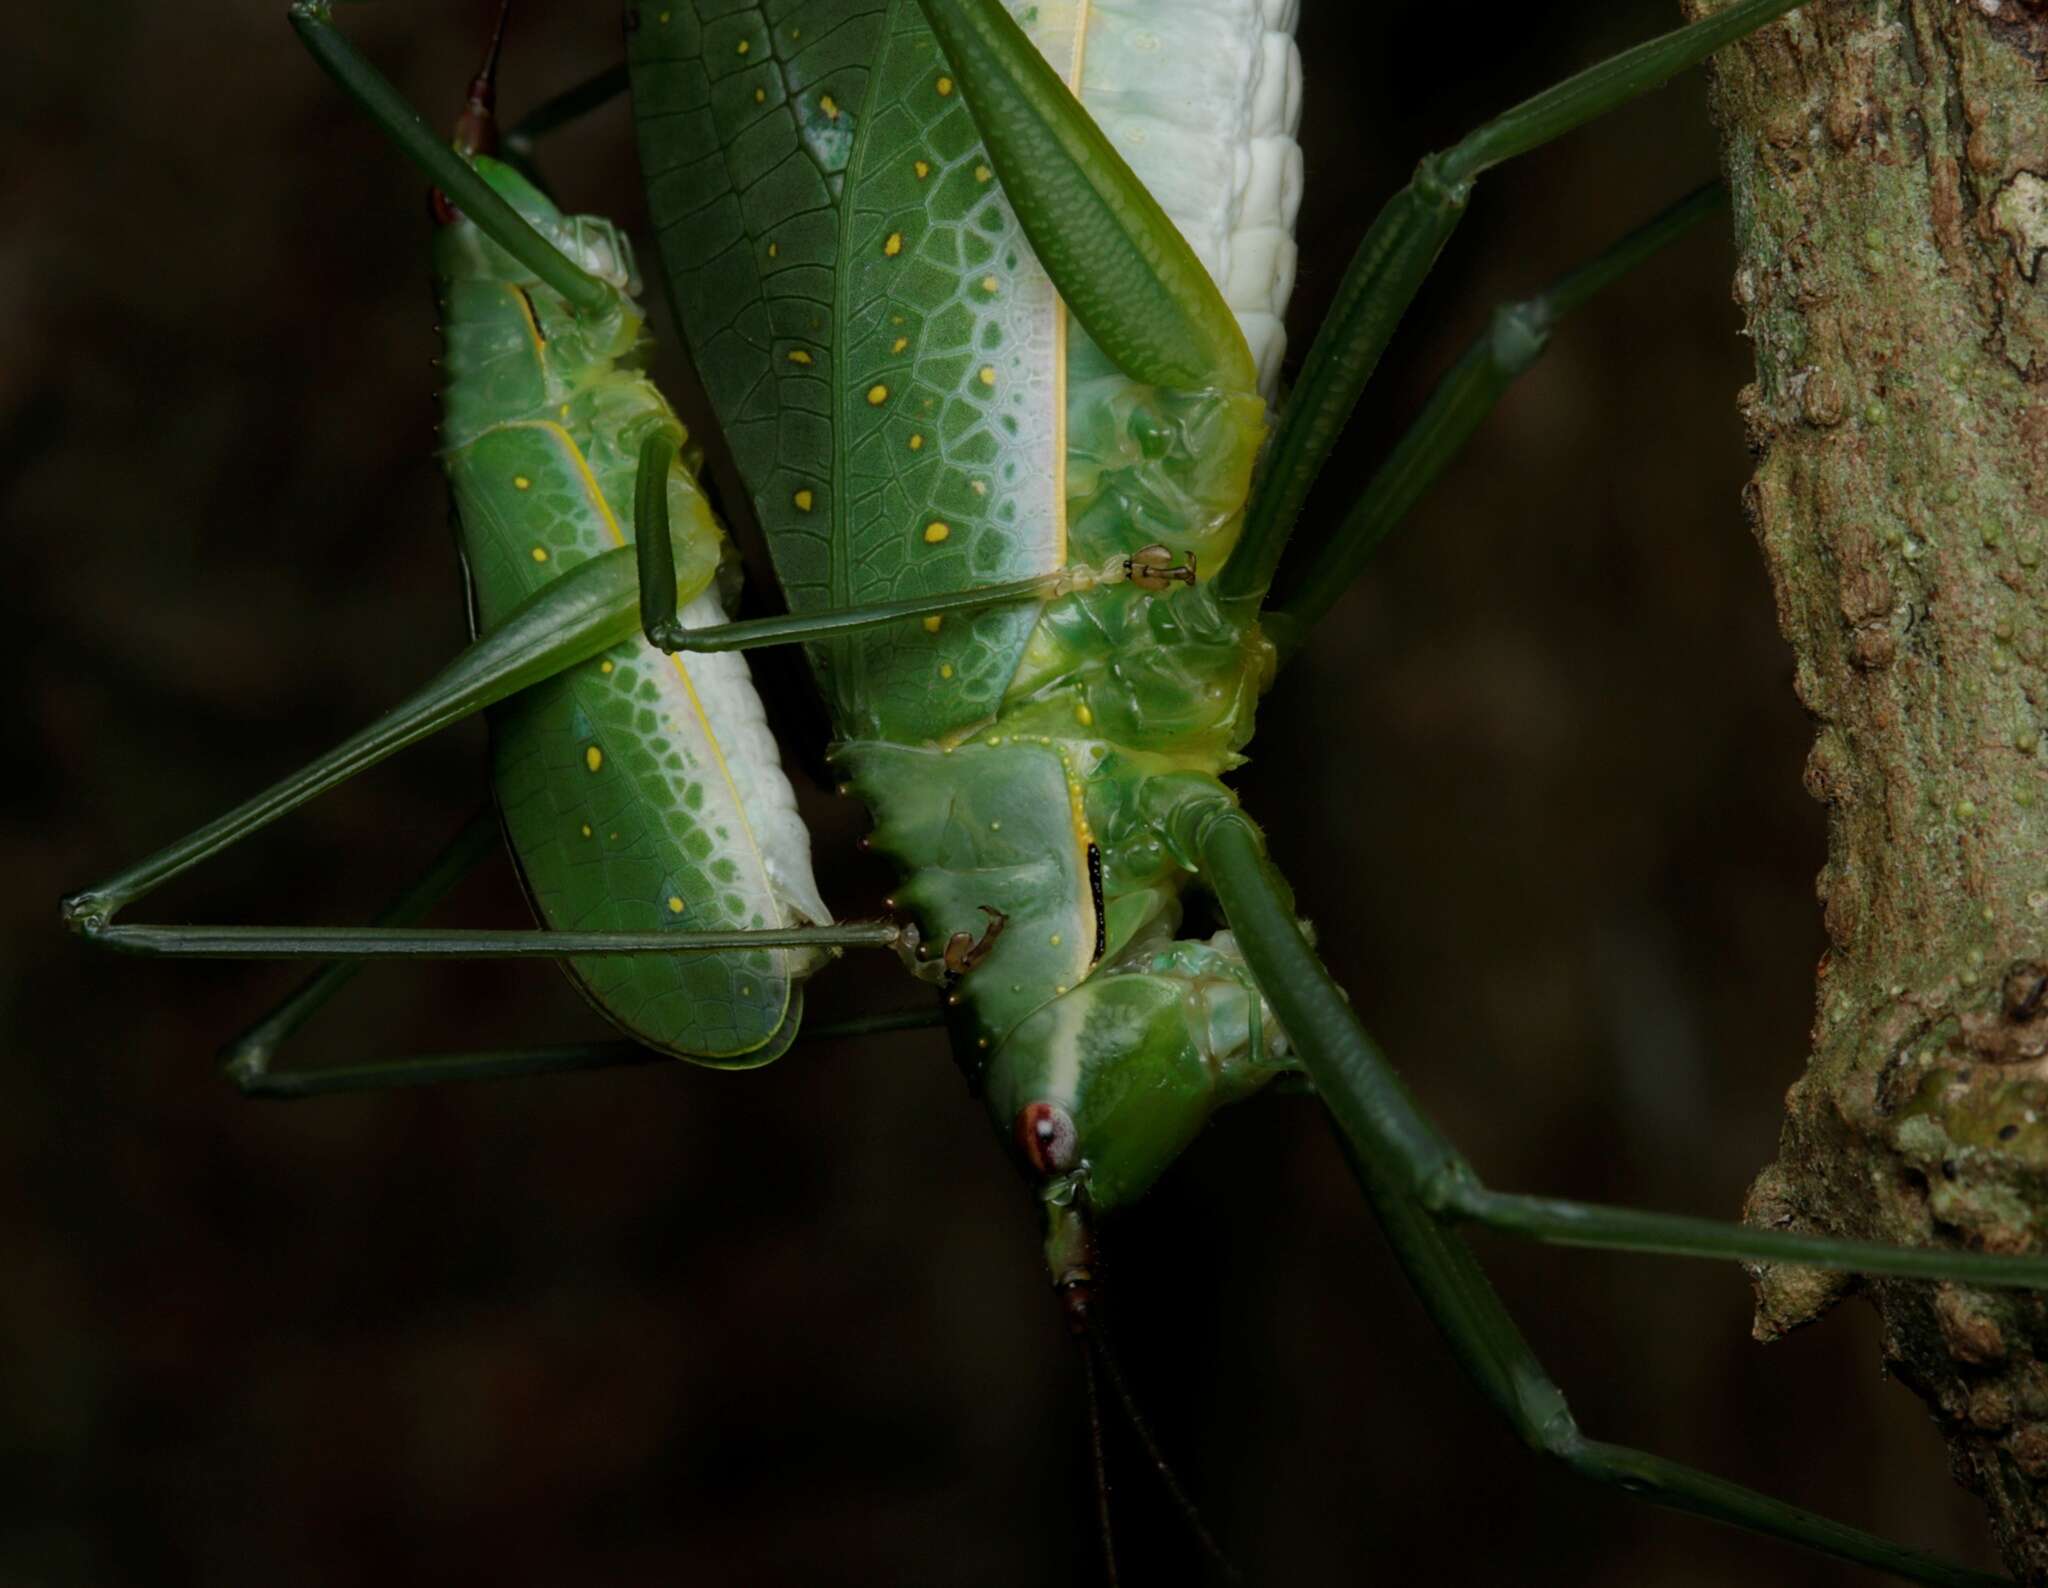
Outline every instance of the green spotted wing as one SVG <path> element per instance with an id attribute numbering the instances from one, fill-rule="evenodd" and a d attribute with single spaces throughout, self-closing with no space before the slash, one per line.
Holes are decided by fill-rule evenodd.
<path id="1" fill-rule="evenodd" d="M 799 611 L 902 598 L 1048 571 L 1064 563 L 1063 313 L 1012 215 L 959 92 L 914 0 L 790 0 L 743 4 L 630 5 L 628 58 L 651 211 L 676 310 L 765 532 L 790 604 Z M 814 658 L 842 737 L 947 742 L 993 715 L 1020 662 L 1037 610 L 1013 607 L 880 631 L 817 649 Z"/>

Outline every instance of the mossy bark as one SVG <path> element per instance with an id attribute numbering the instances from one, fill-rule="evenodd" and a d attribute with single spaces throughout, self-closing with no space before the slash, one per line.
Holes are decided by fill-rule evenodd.
<path id="1" fill-rule="evenodd" d="M 1718 58 L 1715 89 L 1737 219 L 1737 291 L 1755 347 L 1757 378 L 1741 399 L 1758 465 L 1745 504 L 1769 567 L 1800 697 L 1818 723 L 1805 783 L 1830 811 L 1829 857 L 1817 884 L 1831 947 L 1820 965 L 1811 1064 L 1790 1093 L 1780 1156 L 1751 1191 L 1751 1220 L 1784 1228 L 2011 1252 L 2048 1243 L 2048 585 L 2048 0 L 1817 0 Z M 1986 1498 L 2010 1564 L 2030 1581 L 2048 1581 L 2048 1298 L 1888 1282 L 1866 1287 L 1883 1319 L 1890 1364 L 1927 1400 L 1949 1435 L 1957 1475 Z M 1757 1334 L 1766 1339 L 1814 1318 L 1850 1287 L 1828 1276 L 1769 1268 L 1758 1273 Z"/>

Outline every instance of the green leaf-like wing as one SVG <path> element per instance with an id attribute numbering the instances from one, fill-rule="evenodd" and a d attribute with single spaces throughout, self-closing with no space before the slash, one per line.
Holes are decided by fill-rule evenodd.
<path id="1" fill-rule="evenodd" d="M 831 597 L 835 438 L 832 318 L 840 233 L 839 201 L 853 141 L 845 108 L 862 104 L 889 0 L 825 0 L 756 4 L 652 0 L 628 6 L 628 57 L 644 177 L 670 295 L 702 378 L 751 494 L 791 602 L 801 610 L 826 605 Z"/>
<path id="2" fill-rule="evenodd" d="M 941 591 L 1047 571 L 1065 561 L 1060 306 L 1007 206 L 972 121 L 914 0 L 832 0 L 744 5 L 698 0 L 665 10 L 639 4 L 628 50 L 650 206 L 678 315 L 749 490 L 793 609 L 812 610 Z M 821 646 L 815 656 L 843 737 L 948 740 L 992 715 L 1024 652 L 1036 610 L 1011 607 Z"/>

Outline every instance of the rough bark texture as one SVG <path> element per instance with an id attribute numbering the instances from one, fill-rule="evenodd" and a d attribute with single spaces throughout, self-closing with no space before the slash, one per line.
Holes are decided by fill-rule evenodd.
<path id="1" fill-rule="evenodd" d="M 2048 0 L 1817 0 L 1719 59 L 1716 92 L 1737 216 L 1737 291 L 1755 347 L 1758 380 L 1742 397 L 1758 466 L 1745 504 L 1774 581 L 1781 627 L 1796 656 L 1796 689 L 1819 727 L 1805 781 L 1830 812 L 1830 851 L 1818 887 L 1831 947 L 1821 965 L 1810 1069 L 1791 1090 L 1780 1158 L 1754 1185 L 1748 1216 L 1781 1227 L 2007 1251 L 2040 1245 L 2048 1233 L 2048 768 L 2041 744 L 2048 689 Z M 2030 1581 L 2048 1581 L 2048 1304 L 2009 1293 L 1873 1284 L 1892 1366 L 1928 1401 L 1949 1435 L 1957 1476 L 1986 1498 L 2010 1564 Z M 1820 1315 L 1847 1287 L 1810 1271 L 1762 1270 L 1756 1332 L 1767 1339 Z"/>

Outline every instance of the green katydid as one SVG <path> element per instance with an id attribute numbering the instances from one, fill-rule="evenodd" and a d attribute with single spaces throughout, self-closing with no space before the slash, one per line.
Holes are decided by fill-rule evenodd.
<path id="1" fill-rule="evenodd" d="M 450 305 L 451 357 L 473 323 L 486 357 L 575 354 L 598 377 L 552 420 L 536 405 L 449 439 L 457 499 L 506 533 L 470 547 L 480 638 L 431 693 L 325 765 L 71 905 L 73 922 L 116 947 L 315 957 L 520 952 L 568 959 L 601 1008 L 642 1041 L 715 1064 L 765 1061 L 795 1036 L 799 954 L 902 943 L 899 926 L 828 927 L 791 870 L 720 851 L 758 801 L 732 776 L 723 811 L 706 816 L 659 665 L 631 635 L 641 625 L 665 647 L 810 641 L 839 722 L 849 779 L 877 811 L 879 840 L 911 873 L 898 898 L 952 980 L 958 1043 L 1046 1201 L 1054 1279 L 1078 1310 L 1087 1300 L 1089 1219 L 1144 1191 L 1220 1102 L 1253 1090 L 1296 1052 L 1337 1116 L 1369 1194 L 1463 1359 L 1529 1441 L 1595 1478 L 1928 1581 L 1979 1580 L 1672 1465 L 1584 1441 L 1444 1223 L 1467 1217 L 1553 1239 L 2015 1284 L 2044 1283 L 2041 1264 L 1783 1238 L 1691 1221 L 1502 1197 L 1484 1190 L 1401 1091 L 1314 963 L 1248 823 L 1216 780 L 1249 736 L 1251 708 L 1271 666 L 1258 610 L 1307 480 L 1483 165 L 1553 136 L 1790 7 L 1751 0 L 1534 102 L 1427 167 L 1369 237 L 1342 318 L 1316 347 L 1251 494 L 1263 419 L 1249 350 L 1209 275 L 1021 34 L 992 3 L 807 7 L 866 43 L 807 80 L 799 23 L 698 25 L 692 8 L 638 9 L 629 47 L 655 208 L 682 313 L 774 548 L 795 618 L 719 640 L 675 621 L 715 576 L 718 542 L 677 455 L 673 417 L 630 368 L 638 330 L 615 233 L 561 216 L 503 167 L 469 172 L 430 139 L 408 147 L 466 216 L 442 276 L 496 301 L 473 321 Z M 592 789 L 608 769 L 673 820 L 667 854 L 635 855 L 634 911 L 608 890 L 597 930 L 505 936 L 117 927 L 112 915 L 151 886 L 397 746 L 497 700 L 503 737 L 563 752 L 525 783 L 527 760 L 500 761 L 501 790 Z M 686 166 L 740 135 L 751 103 L 770 134 L 824 166 L 829 204 L 744 215 L 736 237 L 766 256 L 779 225 L 809 214 L 835 272 L 831 313 L 747 342 L 781 379 L 821 390 L 832 419 L 797 437 L 780 423 L 818 417 L 780 385 L 768 415 L 737 402 L 762 373 L 717 339 L 770 272 L 715 225 L 686 225 L 706 196 Z M 571 804 L 512 837 L 550 926 L 565 928 L 548 867 L 571 879 L 586 809 Z M 1199 874 L 1237 928 L 1235 941 L 1173 943 L 1179 886 Z M 307 37 L 394 130 L 407 123 L 309 8 Z M 1359 544 L 1355 533 L 1333 542 L 1283 612 L 1309 622 Z M 919 225 L 955 231 L 951 278 L 920 292 L 891 282 L 934 258 Z M 680 989 L 690 1012 L 657 1028 L 641 1019 L 640 968 Z M 933 388 L 981 407 L 924 419 L 913 404 Z M 638 561 L 602 539 L 636 501 Z M 1053 399 L 997 408 L 1051 362 Z M 788 92 L 774 101 L 747 74 L 773 61 Z M 919 479 L 878 459 L 893 446 L 930 466 Z M 1075 487 L 1075 457 L 1088 460 L 1099 495 Z M 843 576 L 848 561 L 881 569 L 867 585 Z"/>

